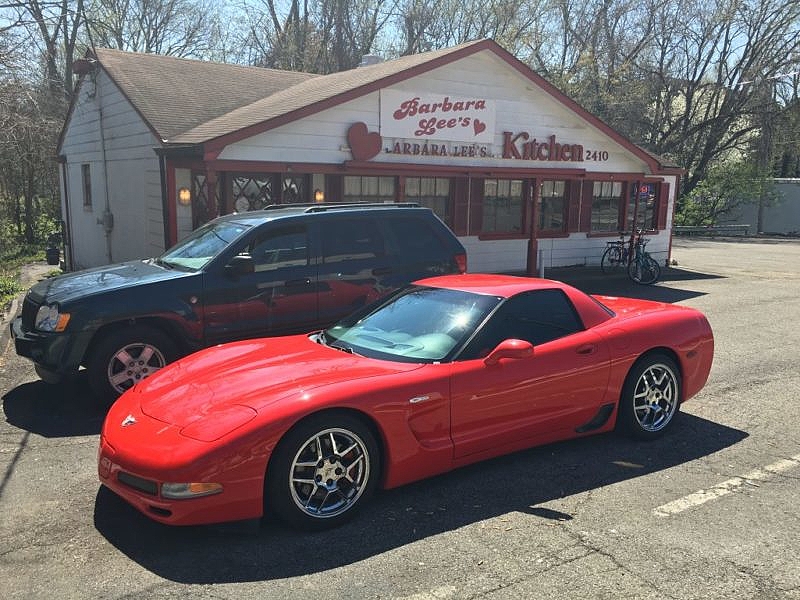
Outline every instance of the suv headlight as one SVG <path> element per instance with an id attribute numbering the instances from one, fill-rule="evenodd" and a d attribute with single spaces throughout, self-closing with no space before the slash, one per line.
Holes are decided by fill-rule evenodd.
<path id="1" fill-rule="evenodd" d="M 61 313 L 57 305 L 42 305 L 38 311 L 35 320 L 35 328 L 40 331 L 51 332 L 60 332 L 65 329 L 70 319 L 70 313 Z"/>

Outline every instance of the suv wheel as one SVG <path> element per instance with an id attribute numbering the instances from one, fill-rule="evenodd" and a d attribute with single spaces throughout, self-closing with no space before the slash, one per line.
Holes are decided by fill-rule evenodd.
<path id="1" fill-rule="evenodd" d="M 105 402 L 110 404 L 125 391 L 177 358 L 177 350 L 174 343 L 161 331 L 152 327 L 140 325 L 114 331 L 103 337 L 96 345 L 87 364 L 89 384 L 96 396 Z"/>

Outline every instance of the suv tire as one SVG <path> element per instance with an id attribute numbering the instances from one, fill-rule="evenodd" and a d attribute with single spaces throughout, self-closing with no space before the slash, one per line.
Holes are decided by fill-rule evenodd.
<path id="1" fill-rule="evenodd" d="M 89 385 L 96 396 L 104 403 L 110 405 L 125 391 L 143 379 L 172 362 L 178 357 L 176 346 L 168 336 L 160 330 L 147 325 L 135 325 L 130 327 L 115 330 L 102 337 L 94 347 L 87 365 Z"/>

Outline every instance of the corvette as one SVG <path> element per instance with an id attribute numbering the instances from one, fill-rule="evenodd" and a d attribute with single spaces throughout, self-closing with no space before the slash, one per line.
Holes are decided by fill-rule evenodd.
<path id="1" fill-rule="evenodd" d="M 542 444 L 619 429 L 642 439 L 658 438 L 674 424 L 681 404 L 700 391 L 707 379 L 713 359 L 713 334 L 706 318 L 693 308 L 641 300 L 590 296 L 563 283 L 542 279 L 477 274 L 443 276 L 419 281 L 324 330 L 304 335 L 233 342 L 202 350 L 167 367 L 125 392 L 109 410 L 101 435 L 98 466 L 100 482 L 152 519 L 169 524 L 186 525 L 276 516 L 294 526 L 315 530 L 337 525 L 355 515 L 377 487 L 392 488 L 488 458 Z"/>

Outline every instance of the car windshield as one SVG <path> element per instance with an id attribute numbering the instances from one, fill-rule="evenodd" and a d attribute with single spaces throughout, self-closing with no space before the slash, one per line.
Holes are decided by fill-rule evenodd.
<path id="1" fill-rule="evenodd" d="M 369 308 L 338 323 L 324 332 L 323 341 L 329 345 L 367 357 L 405 362 L 439 362 L 448 360 L 469 338 L 502 299 L 495 296 L 446 289 L 411 286 L 385 303 Z"/>
<path id="2" fill-rule="evenodd" d="M 209 223 L 194 231 L 190 236 L 183 240 L 159 257 L 156 262 L 171 267 L 177 267 L 193 271 L 200 270 L 251 227 L 242 223 L 225 221 Z"/>

